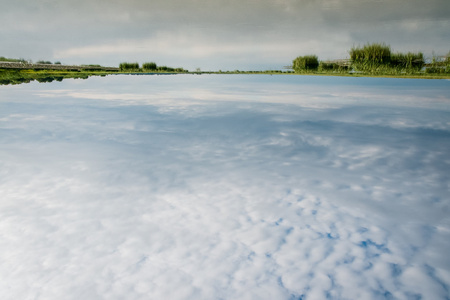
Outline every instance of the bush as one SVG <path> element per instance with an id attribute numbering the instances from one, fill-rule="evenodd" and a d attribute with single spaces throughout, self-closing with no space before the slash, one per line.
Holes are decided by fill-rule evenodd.
<path id="1" fill-rule="evenodd" d="M 293 60 L 293 68 L 295 72 L 299 73 L 307 71 L 316 70 L 317 70 L 319 65 L 318 58 L 316 55 L 308 55 L 304 56 L 300 56 Z"/>
<path id="2" fill-rule="evenodd" d="M 160 66 L 156 69 L 159 71 L 164 72 L 175 72 L 175 69 L 170 67 L 164 66 Z"/>
<path id="3" fill-rule="evenodd" d="M 404 53 L 400 53 L 392 54 L 390 60 L 391 65 L 395 67 L 399 67 L 407 69 L 415 69 L 419 70 L 423 67 L 424 63 L 424 58 L 423 53 L 420 52 L 416 53 L 409 52 L 405 54 Z"/>
<path id="4" fill-rule="evenodd" d="M 119 67 L 120 69 L 120 71 L 131 72 L 136 72 L 140 71 L 139 65 L 136 61 L 136 63 L 131 63 L 123 62 L 125 63 L 120 63 Z"/>
<path id="5" fill-rule="evenodd" d="M 319 66 L 319 70 L 322 71 L 331 71 L 336 70 L 340 67 L 335 63 L 320 62 Z"/>
<path id="6" fill-rule="evenodd" d="M 147 62 L 142 65 L 142 69 L 148 71 L 152 71 L 157 70 L 157 64 L 153 62 Z"/>
<path id="7" fill-rule="evenodd" d="M 326 72 L 348 72 L 349 70 L 349 66 L 342 63 L 332 62 L 320 62 L 319 67 L 319 71 Z"/>
<path id="8" fill-rule="evenodd" d="M 446 68 L 440 67 L 428 67 L 425 69 L 425 73 L 430 74 L 441 74 L 446 73 Z"/>

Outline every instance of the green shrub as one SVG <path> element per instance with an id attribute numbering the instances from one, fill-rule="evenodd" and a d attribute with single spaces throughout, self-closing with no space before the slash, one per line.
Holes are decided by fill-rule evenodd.
<path id="1" fill-rule="evenodd" d="M 317 70 L 319 65 L 318 58 L 316 55 L 307 55 L 305 56 L 300 56 L 293 60 L 293 68 L 295 72 L 299 73 L 307 71 Z"/>
<path id="2" fill-rule="evenodd" d="M 157 70 L 157 64 L 153 62 L 147 62 L 142 65 L 142 69 L 146 71 L 153 71 Z"/>
<path id="3" fill-rule="evenodd" d="M 450 50 L 445 57 L 444 60 L 444 61 L 446 72 L 446 73 L 450 73 Z"/>
<path id="4" fill-rule="evenodd" d="M 139 65 L 136 61 L 136 63 L 131 63 L 123 62 L 124 63 L 120 63 L 119 67 L 120 69 L 120 71 L 131 72 L 136 72 L 140 71 Z"/>
<path id="5" fill-rule="evenodd" d="M 348 68 L 349 69 L 347 65 L 340 64 L 335 62 L 320 62 L 319 65 L 318 70 L 322 72 L 348 72 Z"/>
<path id="6" fill-rule="evenodd" d="M 423 53 L 420 52 L 416 53 L 409 52 L 405 54 L 403 53 L 399 53 L 391 54 L 391 57 L 390 62 L 392 66 L 407 69 L 414 69 L 419 70 L 423 67 L 424 63 L 424 58 Z"/>
<path id="7" fill-rule="evenodd" d="M 339 66 L 335 63 L 320 62 L 319 67 L 319 71 L 332 71 L 337 69 L 338 67 Z"/>

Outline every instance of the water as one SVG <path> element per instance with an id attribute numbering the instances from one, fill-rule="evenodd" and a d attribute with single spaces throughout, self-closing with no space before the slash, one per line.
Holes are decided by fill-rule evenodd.
<path id="1" fill-rule="evenodd" d="M 174 76 L 112 76 L 43 84 L 36 83 L 0 87 L 0 264 L 0 293 L 3 299 L 167 299 L 408 299 L 421 296 L 425 299 L 449 299 L 450 261 L 447 252 L 450 247 L 449 189 L 450 185 L 450 82 L 446 80 L 421 80 L 333 77 L 238 75 L 178 75 Z"/>

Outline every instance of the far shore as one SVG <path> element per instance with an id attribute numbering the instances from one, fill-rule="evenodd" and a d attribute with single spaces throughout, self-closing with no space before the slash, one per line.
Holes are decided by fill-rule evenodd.
<path id="1" fill-rule="evenodd" d="M 40 64 L 25 64 L 4 62 L 0 62 L 0 85 L 28 83 L 32 81 L 44 82 L 61 81 L 64 79 L 73 78 L 86 79 L 92 76 L 123 75 L 173 75 L 180 74 L 203 75 L 211 74 L 226 75 L 295 75 L 318 76 L 372 77 L 383 78 L 427 79 L 450 79 L 450 74 L 443 73 L 439 74 L 429 73 L 402 74 L 396 75 L 374 74 L 369 74 L 354 72 L 324 72 L 316 71 L 297 73 L 290 71 L 271 70 L 263 71 L 241 71 L 237 70 L 233 71 L 185 71 L 181 72 L 155 71 L 150 72 L 142 71 L 122 71 L 118 68 L 93 66 L 75 66 L 48 64 L 50 65 Z"/>

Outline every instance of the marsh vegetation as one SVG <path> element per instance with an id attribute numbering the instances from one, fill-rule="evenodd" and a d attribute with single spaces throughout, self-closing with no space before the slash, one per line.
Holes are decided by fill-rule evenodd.
<path id="1" fill-rule="evenodd" d="M 319 61 L 316 55 L 312 55 L 300 56 L 293 60 L 292 69 L 297 73 L 303 73 L 330 74 L 328 73 L 342 74 L 386 76 L 425 76 L 428 74 L 432 74 L 448 76 L 450 73 L 450 53 L 445 56 L 435 56 L 427 63 L 423 53 L 421 52 L 410 52 L 404 53 L 392 51 L 390 46 L 383 43 L 371 43 L 363 46 L 353 47 L 349 50 L 349 59 L 343 59 L 332 61 Z"/>
<path id="2" fill-rule="evenodd" d="M 308 55 L 304 56 L 300 56 L 293 60 L 293 67 L 294 71 L 298 73 L 312 71 L 317 71 L 319 64 L 318 57 L 315 55 Z"/>
<path id="3" fill-rule="evenodd" d="M 110 73 L 102 71 L 100 72 L 91 71 L 87 72 L 87 71 L 76 72 L 70 71 L 39 70 L 10 70 L 0 69 L 0 85 L 12 85 L 16 84 L 29 83 L 35 81 L 42 83 L 56 81 L 61 82 L 62 80 L 71 78 L 74 79 L 86 79 L 92 76 L 105 76 Z"/>
<path id="4" fill-rule="evenodd" d="M 351 65 L 354 71 L 358 71 L 370 74 L 398 74 L 405 73 L 410 74 L 420 72 L 425 63 L 424 56 L 422 52 L 412 53 L 414 52 L 403 53 L 392 53 L 390 47 L 384 44 L 375 43 L 373 44 L 368 44 L 362 47 L 354 47 L 349 51 L 351 63 Z"/>
<path id="5" fill-rule="evenodd" d="M 295 58 L 288 70 L 245 71 L 241 70 L 227 71 L 202 71 L 198 67 L 193 73 L 181 67 L 177 68 L 169 67 L 164 65 L 160 66 L 153 62 L 146 62 L 141 65 L 137 62 L 121 62 L 119 68 L 109 67 L 93 64 L 77 66 L 63 65 L 58 61 L 54 62 L 43 60 L 38 61 L 34 64 L 29 60 L 0 57 L 0 85 L 17 84 L 30 82 L 34 80 L 41 82 L 61 81 L 66 78 L 81 78 L 85 79 L 91 76 L 105 76 L 109 74 L 177 74 L 181 73 L 200 74 L 268 74 L 272 75 L 285 74 L 356 76 L 405 77 L 424 78 L 450 78 L 450 51 L 447 55 L 439 56 L 434 55 L 430 58 L 425 58 L 423 52 L 393 52 L 390 46 L 383 43 L 374 43 L 361 46 L 354 46 L 348 51 L 349 58 L 330 61 L 319 60 L 318 56 L 313 54 L 306 55 Z"/>

